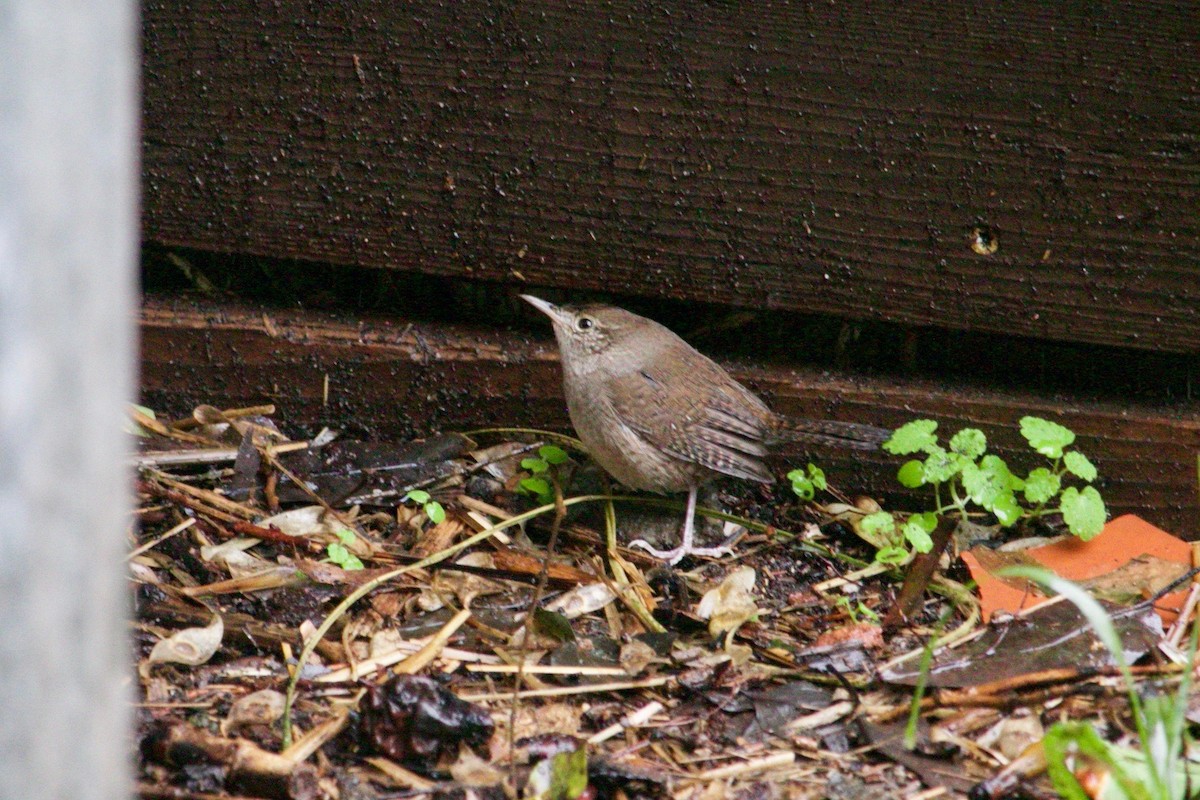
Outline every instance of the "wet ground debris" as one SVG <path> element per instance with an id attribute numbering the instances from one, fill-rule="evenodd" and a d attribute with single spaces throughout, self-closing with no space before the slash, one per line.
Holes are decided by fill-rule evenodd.
<path id="1" fill-rule="evenodd" d="M 143 797 L 592 797 L 596 798 L 839 797 L 1052 797 L 1042 742 L 1058 720 L 1086 721 L 1107 741 L 1133 747 L 1123 674 L 1068 602 L 994 617 L 989 627 L 977 627 L 978 602 L 960 582 L 953 542 L 926 561 L 919 587 L 901 593 L 900 573 L 870 566 L 871 550 L 821 507 L 733 486 L 719 497 L 731 504 L 713 533 L 738 536 L 734 556 L 670 569 L 618 543 L 645 534 L 644 526 L 677 526 L 680 504 L 653 498 L 612 502 L 567 440 L 534 432 L 444 436 L 398 444 L 342 442 L 330 434 L 292 442 L 271 419 L 272 409 L 202 408 L 187 422 L 163 422 L 140 410 L 131 420 L 147 433 L 136 459 L 138 500 L 129 558 L 138 676 L 139 795 Z M 1181 641 L 1195 602 L 1168 631 L 1113 599 L 1134 677 L 1145 693 L 1168 692 L 1179 685 Z M 934 648 L 915 728 L 907 726 L 924 646 L 954 633 L 961 645 Z M 569 461 L 535 473 L 527 466 L 550 443 L 570 454 Z M 550 472 L 549 497 L 521 483 Z M 172 640 L 185 657 L 151 657 Z"/>

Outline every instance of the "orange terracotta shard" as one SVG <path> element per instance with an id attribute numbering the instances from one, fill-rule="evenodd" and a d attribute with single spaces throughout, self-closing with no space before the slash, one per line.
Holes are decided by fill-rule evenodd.
<path id="1" fill-rule="evenodd" d="M 1047 599 L 1022 580 L 997 578 L 995 573 L 1005 567 L 1017 564 L 1035 564 L 1051 570 L 1060 576 L 1086 585 L 1097 595 L 1119 602 L 1131 603 L 1152 595 L 1192 567 L 1192 545 L 1134 515 L 1125 515 L 1110 521 L 1099 535 L 1086 543 L 1070 535 L 1050 544 L 1017 552 L 1000 552 L 984 548 L 976 548 L 961 555 L 979 587 L 983 616 L 986 621 L 997 611 L 1014 612 L 1037 605 Z M 1187 586 L 1160 599 L 1154 606 L 1167 625 L 1174 620 L 1187 594 Z"/>

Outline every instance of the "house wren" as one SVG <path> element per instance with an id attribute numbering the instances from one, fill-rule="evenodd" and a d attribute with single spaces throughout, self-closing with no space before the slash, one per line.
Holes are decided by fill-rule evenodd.
<path id="1" fill-rule="evenodd" d="M 773 440 L 796 440 L 861 449 L 875 449 L 891 432 L 879 428 L 842 422 L 790 419 L 774 414 L 763 402 L 716 364 L 662 325 L 622 309 L 603 305 L 557 306 L 531 295 L 520 296 L 551 318 L 559 347 L 569 414 L 578 435 L 594 460 L 620 483 L 631 488 L 663 493 L 689 492 L 681 546 L 661 552 L 642 540 L 631 542 L 673 565 L 686 555 L 721 555 L 726 548 L 693 548 L 694 515 L 698 487 L 721 474 L 761 482 L 774 480 L 763 461 Z"/>

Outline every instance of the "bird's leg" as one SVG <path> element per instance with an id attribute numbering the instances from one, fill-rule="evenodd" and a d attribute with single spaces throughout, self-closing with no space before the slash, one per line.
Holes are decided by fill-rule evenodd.
<path id="1" fill-rule="evenodd" d="M 674 565 L 686 556 L 693 555 L 717 557 L 731 553 L 731 548 L 725 545 L 707 548 L 693 548 L 694 521 L 698 487 L 692 486 L 689 491 L 681 543 L 678 547 L 671 550 L 658 550 L 642 539 L 635 540 L 629 543 L 629 547 L 638 547 L 645 550 L 655 557 L 665 560 L 668 565 Z"/>

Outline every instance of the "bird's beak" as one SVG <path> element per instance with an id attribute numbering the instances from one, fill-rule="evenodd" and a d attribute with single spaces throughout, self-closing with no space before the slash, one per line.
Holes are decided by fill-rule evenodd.
<path id="1" fill-rule="evenodd" d="M 549 317 L 553 322 L 558 323 L 562 320 L 563 315 L 563 311 L 558 307 L 553 304 L 532 295 L 523 294 L 519 297 L 524 300 Z"/>

